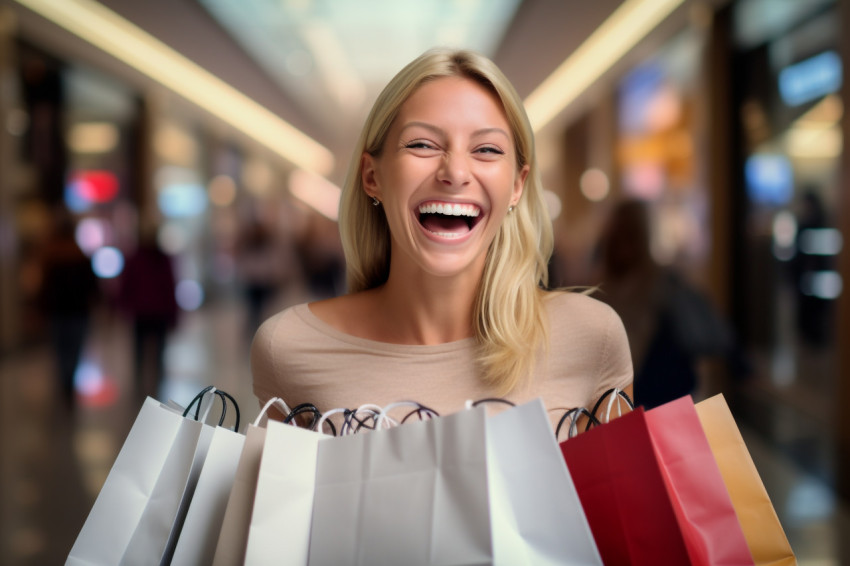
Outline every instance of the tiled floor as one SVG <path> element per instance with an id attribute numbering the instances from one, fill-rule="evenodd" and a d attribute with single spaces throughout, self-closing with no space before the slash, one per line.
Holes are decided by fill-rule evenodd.
<path id="1" fill-rule="evenodd" d="M 13 566 L 62 564 L 139 409 L 139 401 L 130 394 L 129 332 L 124 322 L 104 314 L 98 317 L 85 358 L 90 364 L 85 387 L 89 394 L 74 412 L 55 402 L 50 351 L 36 347 L 0 360 L 0 515 L 0 563 Z M 823 566 L 850 564 L 850 524 L 846 502 L 837 499 L 828 486 L 830 477 L 796 463 L 795 438 L 809 434 L 800 412 L 791 410 L 768 417 L 781 420 L 782 427 L 741 427 L 750 450 L 800 564 Z M 225 302 L 216 307 L 186 315 L 170 341 L 167 353 L 168 380 L 161 395 L 185 404 L 203 385 L 212 384 L 231 393 L 240 404 L 244 420 L 253 419 L 259 410 L 251 392 L 243 309 L 237 302 Z M 742 411 L 760 409 L 744 394 Z"/>

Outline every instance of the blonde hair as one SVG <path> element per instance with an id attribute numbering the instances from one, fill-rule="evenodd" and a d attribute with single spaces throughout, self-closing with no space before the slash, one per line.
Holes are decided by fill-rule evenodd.
<path id="1" fill-rule="evenodd" d="M 339 219 L 340 233 L 347 264 L 348 292 L 362 291 L 382 285 L 388 279 L 390 258 L 390 235 L 383 209 L 373 206 L 362 185 L 362 154 L 380 155 L 389 129 L 401 106 L 423 83 L 443 77 L 461 77 L 476 81 L 497 95 L 502 104 L 513 135 L 517 158 L 517 171 L 528 164 L 529 171 L 521 198 L 512 212 L 507 215 L 488 251 L 485 268 L 474 310 L 474 327 L 478 348 L 477 358 L 483 379 L 501 394 L 507 393 L 531 377 L 536 356 L 548 343 L 547 323 L 544 315 L 542 287 L 548 283 L 548 262 L 553 246 L 552 226 L 544 200 L 535 153 L 533 133 L 521 100 L 511 84 L 493 62 L 477 53 L 461 50 L 434 49 L 426 52 L 402 69 L 389 83 L 378 97 L 368 117 L 355 150 L 341 196 Z"/>

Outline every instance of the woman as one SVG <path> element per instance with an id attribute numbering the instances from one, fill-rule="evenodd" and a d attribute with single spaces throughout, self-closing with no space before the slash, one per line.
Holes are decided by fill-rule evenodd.
<path id="1" fill-rule="evenodd" d="M 261 402 L 278 395 L 292 405 L 309 401 L 322 410 L 413 399 L 445 414 L 462 409 L 466 400 L 502 396 L 519 403 L 540 396 L 556 421 L 559 409 L 591 405 L 611 386 L 631 390 L 632 371 L 626 334 L 614 310 L 582 294 L 544 291 L 552 245 L 551 225 L 544 202 L 530 126 L 517 93 L 491 61 L 472 52 L 441 50 L 428 51 L 404 68 L 379 95 L 357 144 L 342 195 L 339 224 L 347 263 L 348 295 L 295 307 L 273 316 L 260 327 L 253 342 L 251 361 L 255 393 Z"/>

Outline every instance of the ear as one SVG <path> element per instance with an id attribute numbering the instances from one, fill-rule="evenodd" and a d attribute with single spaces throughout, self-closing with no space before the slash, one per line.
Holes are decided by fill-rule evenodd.
<path id="1" fill-rule="evenodd" d="M 515 179 L 510 204 L 511 206 L 515 206 L 519 201 L 523 192 L 526 180 L 530 171 L 530 167 L 527 163 L 518 173 Z"/>
<path id="2" fill-rule="evenodd" d="M 380 186 L 377 177 L 376 158 L 365 151 L 361 158 L 361 180 L 365 193 L 370 197 L 378 198 L 378 200 L 383 200 L 381 196 Z"/>

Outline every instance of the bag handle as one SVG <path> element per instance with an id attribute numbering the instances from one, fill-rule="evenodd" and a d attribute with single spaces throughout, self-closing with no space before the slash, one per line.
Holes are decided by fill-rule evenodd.
<path id="1" fill-rule="evenodd" d="M 634 410 L 634 404 L 632 400 L 624 390 L 617 388 L 611 388 L 603 393 L 597 401 L 591 412 L 595 417 L 598 411 L 606 397 L 609 397 L 604 423 L 610 421 L 610 417 L 614 402 L 618 400 L 618 398 L 625 400 L 630 410 Z M 622 416 L 619 401 L 617 403 L 618 416 Z"/>
<path id="2" fill-rule="evenodd" d="M 516 407 L 515 403 L 509 400 L 502 398 L 484 398 L 477 400 L 467 400 L 465 404 L 465 408 L 468 409 L 473 408 L 481 404 L 488 403 L 500 403 L 505 404 L 511 407 Z"/>
<path id="3" fill-rule="evenodd" d="M 439 413 L 431 408 L 417 403 L 419 407 L 408 413 L 405 417 L 401 419 L 400 423 L 404 423 L 414 414 L 418 416 L 420 421 L 423 420 L 423 414 L 426 415 L 430 419 L 439 416 Z"/>
<path id="4" fill-rule="evenodd" d="M 191 408 L 197 403 L 194 420 L 202 422 L 206 422 L 209 411 L 212 407 L 212 403 L 208 405 L 202 419 L 200 413 L 201 406 L 204 398 L 207 394 L 214 396 L 217 390 L 214 386 L 207 386 L 197 394 L 185 409 L 182 416 L 185 418 L 188 417 Z M 222 403 L 222 413 L 226 412 L 225 400 L 224 396 L 218 396 Z M 221 421 L 223 423 L 223 415 Z"/>
<path id="5" fill-rule="evenodd" d="M 256 427 L 260 426 L 261 422 L 265 416 L 267 419 L 267 413 L 270 408 L 274 406 L 280 410 L 283 415 L 288 415 L 292 412 L 284 400 L 278 397 L 272 397 L 263 406 L 252 424 Z"/>
<path id="6" fill-rule="evenodd" d="M 331 428 L 332 432 L 331 436 L 336 436 L 337 434 L 336 430 L 332 422 L 328 420 L 330 416 L 341 413 L 345 413 L 350 410 L 346 408 L 337 408 L 324 412 L 318 420 L 316 424 L 314 429 L 318 432 L 323 433 L 323 427 L 326 422 Z M 340 436 L 344 433 L 340 430 Z"/>
<path id="7" fill-rule="evenodd" d="M 577 424 L 578 418 L 582 414 L 588 417 L 588 424 L 585 429 L 585 431 L 589 429 L 591 425 L 597 426 L 601 424 L 599 420 L 590 412 L 585 407 L 579 407 L 566 410 L 558 422 L 555 432 L 556 441 L 560 436 L 560 432 L 567 419 L 567 418 L 571 418 L 568 430 L 568 438 L 572 438 L 576 436 L 578 432 Z"/>
<path id="8" fill-rule="evenodd" d="M 240 425 L 240 418 L 241 418 L 239 406 L 235 399 L 228 393 L 222 390 L 218 389 L 214 392 L 222 399 L 222 414 L 219 422 L 219 426 L 222 426 L 225 419 L 227 402 L 225 402 L 225 398 L 230 401 L 235 411 L 235 420 L 233 430 L 234 432 L 238 432 Z"/>
<path id="9" fill-rule="evenodd" d="M 321 417 L 321 413 L 316 406 L 311 403 L 301 403 L 291 410 L 290 410 L 283 421 L 286 424 L 292 424 L 297 427 L 297 425 L 294 421 L 299 414 L 310 413 L 313 415 L 313 419 L 307 427 L 305 427 L 312 430 L 320 418 Z M 335 435 L 335 428 L 332 423 L 328 422 L 329 426 L 331 426 Z"/>
<path id="10" fill-rule="evenodd" d="M 354 410 L 349 410 L 345 412 L 343 424 L 339 435 L 348 435 L 360 432 L 364 427 L 368 430 L 375 430 L 378 416 L 381 410 L 380 406 L 372 404 L 364 404 Z M 365 415 L 365 418 L 361 418 L 360 415 Z M 352 423 L 357 422 L 356 426 Z M 371 419 L 371 424 L 368 423 Z"/>
<path id="11" fill-rule="evenodd" d="M 387 405 L 382 408 L 376 417 L 375 426 L 376 430 L 383 428 L 385 423 L 389 424 L 386 428 L 399 425 L 400 423 L 389 417 L 389 412 L 396 408 L 406 406 L 413 406 L 414 410 L 405 417 L 401 422 L 403 422 L 412 414 L 419 414 L 421 419 L 423 412 L 431 418 L 440 416 L 437 412 L 422 404 L 414 401 L 398 401 Z"/>
<path id="12" fill-rule="evenodd" d="M 227 409 L 227 399 L 231 402 L 235 410 L 235 422 L 233 430 L 238 432 L 240 424 L 240 412 L 237 401 L 231 395 L 224 391 L 217 389 L 213 386 L 207 386 L 200 392 L 195 397 L 186 408 L 183 413 L 183 417 L 188 417 L 190 410 L 197 403 L 194 420 L 201 422 L 206 422 L 212 403 L 208 404 L 203 416 L 200 415 L 201 406 L 206 395 L 215 395 L 220 399 L 222 407 L 219 421 L 217 426 L 223 426 L 226 417 Z"/>

